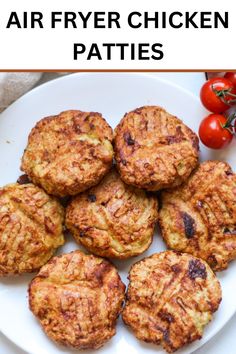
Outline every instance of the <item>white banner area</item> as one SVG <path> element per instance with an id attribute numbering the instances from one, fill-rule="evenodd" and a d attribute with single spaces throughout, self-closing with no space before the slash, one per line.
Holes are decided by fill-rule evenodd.
<path id="1" fill-rule="evenodd" d="M 121 1 L 116 3 L 106 0 L 95 1 L 89 0 L 79 2 L 74 0 L 68 2 L 48 1 L 33 2 L 30 0 L 12 1 L 0 3 L 0 24 L 1 46 L 0 69 L 4 70 L 13 69 L 19 70 L 41 69 L 58 70 L 75 69 L 94 70 L 92 69 L 165 70 L 172 69 L 177 70 L 236 69 L 235 57 L 229 52 L 235 40 L 236 28 L 234 1 L 223 2 L 218 0 L 199 1 L 194 3 L 187 0 L 171 1 L 173 0 L 143 2 L 139 0 Z"/>

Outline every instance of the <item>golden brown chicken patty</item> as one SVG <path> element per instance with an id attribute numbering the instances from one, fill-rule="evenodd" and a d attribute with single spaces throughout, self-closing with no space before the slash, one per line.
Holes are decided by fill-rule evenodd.
<path id="1" fill-rule="evenodd" d="M 50 197 L 41 189 L 31 184 L 20 185 L 18 184 L 11 184 L 0 189 L 0 276 L 30 272 L 37 270 L 49 260 L 57 248 L 64 243 L 63 229 L 64 215 L 63 207 L 54 198 Z"/>
<path id="2" fill-rule="evenodd" d="M 189 343 L 201 338 L 203 333 L 204 328 L 212 318 L 212 314 L 217 310 L 221 300 L 221 289 L 220 284 L 213 272 L 205 261 L 199 259 L 187 254 L 170 251 L 166 251 L 161 253 L 153 255 L 138 262 L 132 266 L 129 276 L 130 282 L 128 289 L 126 305 L 123 311 L 123 321 L 131 328 L 138 339 L 157 344 L 161 344 L 166 351 L 171 353 Z"/>
<path id="3" fill-rule="evenodd" d="M 86 255 L 80 251 L 75 251 L 51 259 L 40 271 L 38 275 L 33 279 L 29 287 L 29 299 L 30 309 L 39 320 L 44 330 L 49 337 L 60 344 L 80 349 L 92 348 L 96 349 L 100 347 L 116 333 L 115 327 L 117 318 L 121 310 L 125 292 L 125 288 L 116 269 L 111 263 L 104 259 L 90 255 Z"/>
<path id="4" fill-rule="evenodd" d="M 236 176 L 227 163 L 218 161 L 206 161 L 199 166 L 193 173 L 187 182 L 182 186 L 173 190 L 166 191 L 162 193 L 162 204 L 159 221 L 163 237 L 169 248 L 185 252 L 190 253 L 207 261 L 212 268 L 217 271 L 227 268 L 229 262 L 236 258 Z"/>
<path id="5" fill-rule="evenodd" d="M 165 111 L 164 109 L 158 106 L 146 106 L 134 110 L 126 114 L 115 130 L 115 137 L 114 142 L 115 156 L 120 174 L 123 181 L 134 186 L 152 191 L 156 191 L 165 188 L 173 187 L 179 185 L 188 178 L 191 172 L 198 164 L 198 158 L 199 144 L 197 135 L 188 128 L 181 120 Z"/>
<path id="6" fill-rule="evenodd" d="M 114 168 L 98 185 L 83 193 L 74 198 L 67 208 L 66 215 L 66 226 L 71 231 L 75 238 L 80 243 L 93 253 L 104 257 L 125 258 L 138 255 L 146 250 L 151 245 L 155 224 L 158 218 L 157 205 L 157 199 L 153 196 L 148 195 L 145 191 L 126 185 L 120 178 Z"/>
<path id="7" fill-rule="evenodd" d="M 30 133 L 27 146 L 22 159 L 21 169 L 29 176 L 34 183 L 40 185 L 50 194 L 58 196 L 74 195 L 87 189 L 92 186 L 97 184 L 108 171 L 112 165 L 113 153 L 112 143 L 113 135 L 112 129 L 101 115 L 101 114 L 93 112 L 83 112 L 76 110 L 64 111 L 58 115 L 45 118 L 39 121 Z"/>

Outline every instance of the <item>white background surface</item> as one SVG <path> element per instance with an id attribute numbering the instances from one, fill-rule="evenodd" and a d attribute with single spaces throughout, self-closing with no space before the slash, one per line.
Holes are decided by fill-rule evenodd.
<path id="1" fill-rule="evenodd" d="M 49 0 L 34 1 L 30 0 L 13 0 L 7 1 L 1 0 L 0 5 L 0 17 L 1 51 L 0 65 L 1 69 L 57 69 L 143 69 L 217 69 L 222 68 L 235 69 L 235 56 L 230 53 L 226 54 L 225 49 L 230 47 L 235 41 L 236 24 L 235 17 L 235 0 L 199 0 L 195 1 L 183 0 L 174 1 L 170 0 L 161 1 L 151 0 L 146 1 L 140 0 L 119 1 L 101 0 L 97 1 L 91 0 L 82 1 L 74 0 L 67 1 Z M 154 12 L 165 12 L 169 14 L 176 11 L 193 13 L 194 12 L 229 12 L 229 28 L 192 28 L 187 29 L 183 27 L 176 29 L 169 27 L 165 29 L 154 27 L 152 21 L 147 29 L 141 27 L 137 29 L 130 28 L 127 23 L 128 14 L 133 11 L 148 12 L 150 17 L 154 16 Z M 76 12 L 80 11 L 86 13 L 90 11 L 117 11 L 121 14 L 120 22 L 121 28 L 94 29 L 94 23 L 92 15 L 87 28 L 83 29 L 79 20 L 77 28 L 70 28 L 65 29 L 63 23 L 58 23 L 55 29 L 51 29 L 51 11 L 59 11 L 64 12 L 69 11 Z M 105 60 L 105 52 L 102 48 L 102 43 L 163 43 L 164 58 L 160 60 L 130 60 L 130 54 L 126 56 L 125 60 L 119 60 L 120 56 L 117 50 L 111 60 Z M 43 22 L 44 28 L 18 28 L 14 26 L 6 29 L 11 11 L 16 11 L 21 21 L 23 12 L 39 11 L 43 13 Z M 73 43 L 84 43 L 88 48 L 93 43 L 97 43 L 101 49 L 103 60 L 94 59 L 87 61 L 87 56 L 79 56 L 79 60 L 73 60 Z M 103 24 L 107 24 L 106 18 Z"/>
<path id="2" fill-rule="evenodd" d="M 232 354 L 236 354 L 235 344 L 236 346 L 236 335 L 235 337 L 236 329 L 236 315 L 224 328 L 218 335 L 200 349 L 193 354 L 225 354 L 223 353 Z M 159 73 L 155 75 L 157 75 L 167 79 L 180 85 L 181 86 L 186 88 L 198 95 L 201 86 L 205 79 L 204 74 L 202 73 Z M 4 337 L 0 335 L 0 354 L 26 354 L 11 343 Z M 22 322 L 22 326 L 24 325 Z"/>

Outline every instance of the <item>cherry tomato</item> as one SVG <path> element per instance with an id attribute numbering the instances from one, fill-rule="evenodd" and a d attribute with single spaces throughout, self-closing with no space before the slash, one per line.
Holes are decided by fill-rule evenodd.
<path id="1" fill-rule="evenodd" d="M 199 128 L 199 136 L 203 144 L 210 148 L 215 149 L 220 149 L 227 146 L 231 141 L 233 137 L 233 135 L 227 128 L 223 128 L 227 121 L 227 119 L 225 116 L 218 114 L 210 114 L 202 120 L 202 121 Z"/>
<path id="2" fill-rule="evenodd" d="M 235 98 L 227 94 L 228 89 L 231 95 L 232 94 L 236 94 L 236 89 L 234 89 L 233 83 L 225 78 L 218 77 L 220 78 L 213 78 L 207 81 L 202 87 L 200 93 L 200 97 L 203 105 L 210 111 L 216 113 L 221 113 L 225 111 L 229 108 L 230 104 L 229 101 L 235 99 L 236 97 Z M 225 102 L 222 101 L 224 100 Z"/>
<path id="3" fill-rule="evenodd" d="M 225 76 L 224 74 L 224 78 L 225 78 L 232 82 L 234 86 L 235 89 L 236 87 L 236 72 L 226 72 Z"/>

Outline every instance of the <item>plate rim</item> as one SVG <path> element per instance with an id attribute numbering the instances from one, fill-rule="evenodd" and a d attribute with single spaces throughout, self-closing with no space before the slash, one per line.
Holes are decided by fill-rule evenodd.
<path id="1" fill-rule="evenodd" d="M 93 75 L 100 76 L 135 76 L 154 80 L 162 82 L 171 86 L 179 90 L 192 97 L 196 101 L 200 104 L 200 98 L 195 94 L 186 88 L 165 78 L 159 77 L 154 75 L 156 72 L 118 72 L 75 72 L 73 73 L 69 73 L 68 75 L 64 75 L 60 77 L 58 77 L 34 87 L 32 89 L 25 93 L 9 105 L 4 111 L 0 112 L 0 117 L 3 116 L 17 104 L 29 96 L 29 97 L 36 92 L 42 90 L 46 87 L 53 85 L 57 82 L 68 80 L 72 77 L 72 78 L 77 77 L 95 76 Z"/>

